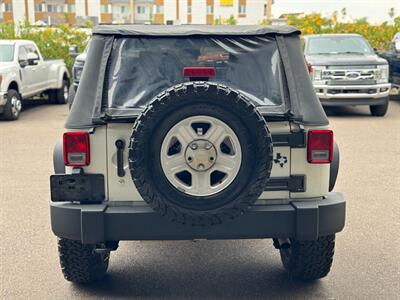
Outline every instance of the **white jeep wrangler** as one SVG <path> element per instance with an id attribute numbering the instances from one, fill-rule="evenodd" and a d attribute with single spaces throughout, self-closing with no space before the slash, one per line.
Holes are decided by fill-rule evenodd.
<path id="1" fill-rule="evenodd" d="M 291 276 L 305 280 L 313 280 L 326 276 L 332 264 L 335 234 L 343 229 L 345 220 L 345 202 L 341 194 L 332 192 L 338 171 L 339 155 L 328 121 L 311 83 L 300 45 L 299 31 L 292 27 L 230 26 L 148 26 L 130 25 L 122 26 L 105 25 L 95 28 L 79 87 L 67 121 L 63 140 L 56 144 L 54 155 L 55 175 L 51 175 L 51 223 L 54 234 L 59 237 L 59 251 L 62 270 L 66 279 L 73 282 L 84 283 L 100 279 L 106 272 L 111 251 L 116 250 L 120 240 L 259 239 L 272 238 L 275 246 L 280 252 L 283 264 Z"/>

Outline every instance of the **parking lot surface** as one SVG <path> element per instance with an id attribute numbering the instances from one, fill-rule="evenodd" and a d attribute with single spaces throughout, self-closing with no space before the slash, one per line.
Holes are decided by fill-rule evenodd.
<path id="1" fill-rule="evenodd" d="M 103 282 L 88 286 L 73 285 L 63 279 L 58 261 L 56 239 L 50 230 L 49 205 L 49 176 L 52 172 L 52 152 L 55 141 L 61 137 L 64 121 L 68 113 L 66 105 L 60 106 L 49 105 L 44 101 L 27 105 L 17 122 L 0 122 L 0 237 L 1 241 L 0 270 L 1 299 L 78 299 L 91 297 L 110 298 L 169 298 L 173 299 L 220 298 L 233 299 L 238 298 L 259 299 L 286 298 L 311 299 L 315 298 L 334 299 L 399 299 L 400 285 L 400 101 L 391 101 L 388 115 L 383 118 L 371 117 L 367 108 L 334 108 L 327 110 L 341 153 L 341 161 L 339 177 L 335 190 L 344 193 L 347 203 L 347 220 L 344 232 L 338 234 L 333 267 L 328 277 L 313 283 L 306 283 L 289 280 L 281 265 L 279 254 L 273 247 L 271 240 L 148 242 L 121 242 L 118 250 L 112 253 L 108 275 Z"/>

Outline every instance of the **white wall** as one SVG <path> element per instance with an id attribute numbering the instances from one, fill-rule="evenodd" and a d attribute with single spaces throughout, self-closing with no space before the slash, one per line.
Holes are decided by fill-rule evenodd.
<path id="1" fill-rule="evenodd" d="M 28 18 L 30 23 L 33 24 L 35 21 L 34 3 L 34 0 L 28 0 L 28 14 L 29 12 Z"/>
<path id="2" fill-rule="evenodd" d="M 179 2 L 179 19 L 181 24 L 187 24 L 188 19 L 187 16 L 187 0 L 177 0 L 181 2 Z"/>
<path id="3" fill-rule="evenodd" d="M 177 19 L 176 10 L 176 1 L 178 0 L 164 0 L 164 22 L 168 21 L 166 20 L 170 20 L 174 21 Z"/>
<path id="4" fill-rule="evenodd" d="M 13 0 L 12 3 L 13 18 L 14 24 L 19 24 L 19 23 L 24 21 L 25 19 L 25 4 L 24 0 Z"/>
<path id="5" fill-rule="evenodd" d="M 264 16 L 264 7 L 265 1 L 255 0 L 247 0 L 246 7 L 246 17 L 244 18 L 237 18 L 239 26 L 240 25 L 252 25 L 257 24 L 262 21 L 265 17 Z M 238 14 L 238 8 L 237 6 L 236 15 Z"/>
<path id="6" fill-rule="evenodd" d="M 85 15 L 85 0 L 75 0 L 75 8 L 76 16 L 79 17 L 84 17 Z"/>
<path id="7" fill-rule="evenodd" d="M 99 22 L 100 20 L 100 0 L 88 0 L 88 16 L 93 17 L 98 17 Z"/>
<path id="8" fill-rule="evenodd" d="M 205 24 L 206 22 L 206 0 L 192 0 L 192 24 Z"/>

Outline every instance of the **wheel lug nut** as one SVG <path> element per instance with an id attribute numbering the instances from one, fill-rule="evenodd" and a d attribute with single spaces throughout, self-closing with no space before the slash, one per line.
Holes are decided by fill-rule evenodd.
<path id="1" fill-rule="evenodd" d="M 194 144 L 191 144 L 190 148 L 191 146 L 191 149 L 196 150 L 198 147 L 196 143 L 192 143 Z"/>
<path id="2" fill-rule="evenodd" d="M 212 145 L 209 143 L 208 142 L 205 146 L 205 149 L 208 150 L 212 148 Z"/>
<path id="3" fill-rule="evenodd" d="M 203 164 L 199 164 L 198 167 L 199 170 L 203 170 L 204 169 L 204 165 Z"/>

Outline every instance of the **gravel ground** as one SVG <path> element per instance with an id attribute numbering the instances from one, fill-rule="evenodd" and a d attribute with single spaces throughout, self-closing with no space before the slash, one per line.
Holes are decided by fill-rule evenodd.
<path id="1" fill-rule="evenodd" d="M 15 122 L 0 122 L 0 236 L 1 240 L 0 277 L 1 299 L 77 299 L 94 297 L 105 298 L 223 298 L 232 299 L 236 298 L 347 299 L 399 299 L 400 287 L 400 133 L 400 102 L 392 101 L 388 115 L 384 118 L 371 117 L 367 108 L 337 108 L 327 111 L 341 151 L 341 169 L 335 190 L 343 192 L 347 201 L 347 220 L 344 232 L 337 235 L 337 244 L 333 268 L 329 276 L 322 280 L 312 283 L 303 283 L 289 280 L 283 270 L 278 253 L 273 247 L 271 240 L 150 242 L 122 242 L 118 251 L 112 254 L 110 268 L 105 281 L 92 286 L 76 286 L 65 281 L 62 276 L 57 256 L 56 239 L 51 232 L 49 218 L 49 176 L 52 171 L 52 150 L 56 139 L 61 137 L 63 124 L 67 114 L 67 106 L 54 106 L 41 102 L 26 105 L 20 119 Z"/>

